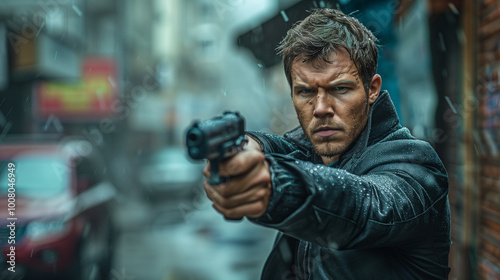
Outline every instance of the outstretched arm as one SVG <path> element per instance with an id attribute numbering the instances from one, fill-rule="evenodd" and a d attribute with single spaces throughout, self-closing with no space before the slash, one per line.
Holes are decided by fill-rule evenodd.
<path id="1" fill-rule="evenodd" d="M 312 147 L 308 147 L 304 144 L 300 142 L 300 137 L 301 135 L 305 140 L 305 136 L 299 127 L 298 127 L 291 132 L 285 134 L 285 136 L 281 136 L 277 135 L 254 131 L 247 131 L 246 134 L 250 138 L 254 140 L 259 146 L 261 151 L 266 154 L 272 153 L 283 154 L 290 154 L 295 152 L 299 152 L 307 154 Z M 298 134 L 299 136 L 295 135 L 292 137 L 287 137 L 291 133 Z"/>
<path id="2" fill-rule="evenodd" d="M 366 248 L 392 246 L 420 238 L 424 232 L 437 231 L 447 235 L 447 223 L 441 218 L 447 216 L 447 178 L 445 170 L 439 163 L 430 146 L 417 152 L 410 153 L 398 158 L 383 155 L 390 154 L 392 149 L 403 148 L 391 143 L 364 155 L 369 163 L 351 172 L 315 164 L 276 154 L 268 155 L 270 162 L 271 181 L 274 186 L 270 204 L 266 213 L 253 221 L 259 224 L 277 229 L 291 236 L 317 244 L 337 249 Z"/>

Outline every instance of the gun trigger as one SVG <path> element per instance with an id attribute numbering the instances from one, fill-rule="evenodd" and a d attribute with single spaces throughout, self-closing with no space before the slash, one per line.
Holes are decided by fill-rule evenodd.
<path id="1" fill-rule="evenodd" d="M 247 143 L 248 142 L 248 138 L 246 136 L 242 135 L 243 136 L 238 137 L 235 142 L 236 146 L 242 146 L 243 143 Z"/>

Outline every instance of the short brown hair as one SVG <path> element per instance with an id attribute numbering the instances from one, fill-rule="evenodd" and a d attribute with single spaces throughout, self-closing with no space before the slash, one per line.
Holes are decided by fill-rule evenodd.
<path id="1" fill-rule="evenodd" d="M 304 62 L 310 61 L 314 59 L 321 59 L 326 62 L 331 63 L 328 59 L 329 54 L 342 48 L 348 52 L 357 69 L 362 80 L 366 93 L 372 78 L 376 73 L 378 55 L 376 41 L 376 37 L 363 25 L 356 18 L 344 14 L 341 10 L 326 8 L 313 10 L 308 17 L 303 20 L 298 22 L 288 31 L 286 36 L 281 42 L 277 49 L 279 53 L 283 55 L 283 61 L 285 73 L 290 86 L 292 86 L 291 71 L 291 64 L 300 54 L 305 56 Z"/>

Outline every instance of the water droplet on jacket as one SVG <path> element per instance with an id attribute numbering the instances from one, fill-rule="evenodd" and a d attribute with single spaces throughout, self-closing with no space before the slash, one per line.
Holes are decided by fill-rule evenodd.
<path id="1" fill-rule="evenodd" d="M 339 246 L 338 245 L 336 242 L 331 241 L 328 245 L 329 245 L 329 248 L 334 249 L 338 249 Z"/>

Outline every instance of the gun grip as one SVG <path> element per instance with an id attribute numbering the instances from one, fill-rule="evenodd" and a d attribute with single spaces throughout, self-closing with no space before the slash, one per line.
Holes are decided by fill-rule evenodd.
<path id="1" fill-rule="evenodd" d="M 216 159 L 212 160 L 210 160 L 210 173 L 209 184 L 212 185 L 218 185 L 227 181 L 228 181 L 228 178 L 224 177 L 220 177 L 219 172 L 219 170 L 220 160 Z M 226 218 L 226 220 L 238 221 L 243 219 L 242 218 L 234 219 L 230 218 Z"/>
<path id="2" fill-rule="evenodd" d="M 209 184 L 212 185 L 219 185 L 220 183 L 219 167 L 220 161 L 217 159 L 213 159 L 215 160 L 210 160 L 210 173 Z"/>
<path id="3" fill-rule="evenodd" d="M 227 181 L 228 181 L 228 178 L 224 177 L 221 177 L 219 174 L 219 170 L 220 160 L 218 159 L 213 159 L 215 160 L 210 160 L 210 173 L 209 184 L 212 185 L 218 185 Z"/>

